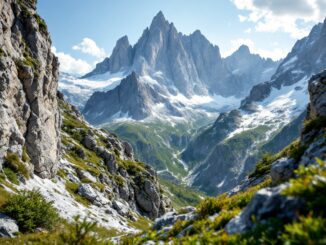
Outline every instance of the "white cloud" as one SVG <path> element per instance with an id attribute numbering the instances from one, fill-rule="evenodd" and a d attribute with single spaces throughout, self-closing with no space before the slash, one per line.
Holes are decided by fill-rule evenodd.
<path id="1" fill-rule="evenodd" d="M 62 52 L 57 52 L 56 48 L 52 46 L 51 50 L 58 58 L 60 63 L 60 67 L 59 68 L 61 72 L 66 72 L 68 73 L 82 75 L 87 73 L 91 71 L 92 70 L 92 66 L 85 61 L 80 59 L 77 59 L 68 54 L 66 54 Z"/>
<path id="2" fill-rule="evenodd" d="M 241 22 L 245 22 L 248 18 L 248 17 L 242 15 L 238 15 L 240 23 Z"/>
<path id="3" fill-rule="evenodd" d="M 247 15 L 239 15 L 240 22 L 246 21 L 255 23 L 255 30 L 259 32 L 272 32 L 281 31 L 290 34 L 291 37 L 298 39 L 307 35 L 313 24 L 323 20 L 325 17 L 325 11 L 326 5 L 325 0 L 231 0 L 239 10 L 247 11 Z"/>
<path id="4" fill-rule="evenodd" d="M 247 38 L 241 38 L 237 39 L 231 40 L 231 48 L 222 53 L 222 57 L 226 57 L 230 55 L 236 51 L 241 45 L 245 45 L 249 47 L 251 53 L 258 54 L 262 57 L 266 58 L 270 58 L 274 60 L 278 60 L 285 57 L 286 56 L 288 52 L 285 50 L 276 47 L 271 50 L 262 49 L 256 47 L 254 42 L 251 39 Z"/>
<path id="5" fill-rule="evenodd" d="M 73 46 L 73 50 L 78 50 L 82 52 L 83 53 L 88 54 L 97 58 L 102 58 L 106 57 L 106 54 L 103 48 L 98 47 L 95 41 L 89 38 L 84 38 L 81 43 L 78 44 Z"/>

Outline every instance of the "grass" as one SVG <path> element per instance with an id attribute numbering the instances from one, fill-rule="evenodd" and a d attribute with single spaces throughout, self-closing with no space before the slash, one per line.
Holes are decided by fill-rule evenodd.
<path id="1" fill-rule="evenodd" d="M 138 217 L 137 221 L 128 221 L 128 224 L 136 229 L 143 231 L 148 231 L 150 228 L 152 224 L 152 221 L 144 217 L 140 216 L 141 217 Z"/>
<path id="2" fill-rule="evenodd" d="M 0 47 L 0 57 L 4 56 L 5 54 L 4 50 Z"/>
<path id="3" fill-rule="evenodd" d="M 166 194 L 168 195 L 172 202 L 173 207 L 177 209 L 179 209 L 185 206 L 195 206 L 206 196 L 205 194 L 195 190 L 191 189 L 188 187 L 182 185 L 178 185 L 171 182 L 172 181 L 165 180 L 160 178 L 159 181 L 161 185 L 167 189 Z"/>
<path id="4" fill-rule="evenodd" d="M 6 168 L 12 170 L 14 173 L 23 175 L 24 177 L 28 179 L 30 176 L 30 174 L 27 168 L 23 162 L 21 160 L 17 154 L 13 153 L 7 153 L 4 163 L 4 168 Z M 11 175 L 13 174 L 8 171 L 6 172 L 10 173 Z"/>
<path id="5" fill-rule="evenodd" d="M 307 134 L 313 130 L 318 130 L 326 127 L 326 116 L 321 116 L 312 120 L 308 120 L 304 122 L 303 134 Z"/>
<path id="6" fill-rule="evenodd" d="M 14 184 L 19 185 L 19 181 L 18 178 L 17 173 L 15 173 L 12 169 L 5 167 L 4 166 L 3 171 L 4 173 L 10 182 Z"/>
<path id="7" fill-rule="evenodd" d="M 118 135 L 118 137 L 131 143 L 135 151 L 135 155 L 140 161 L 148 163 L 157 170 L 168 169 L 176 175 L 183 177 L 187 174 L 182 164 L 176 160 L 173 154 L 177 151 L 181 151 L 186 145 L 186 139 L 191 137 L 193 131 L 188 129 L 195 127 L 185 123 L 181 123 L 174 126 L 174 127 L 167 123 L 158 122 L 144 123 L 136 123 L 118 123 L 105 126 L 105 129 Z"/>
<path id="8" fill-rule="evenodd" d="M 255 168 L 253 172 L 249 174 L 249 178 L 257 177 L 269 174 L 272 163 L 279 159 L 283 157 L 287 157 L 293 159 L 296 163 L 299 161 L 307 147 L 306 146 L 301 144 L 300 140 L 296 140 L 284 149 L 278 153 L 273 155 L 269 153 L 264 153 L 260 161 L 257 163 Z"/>

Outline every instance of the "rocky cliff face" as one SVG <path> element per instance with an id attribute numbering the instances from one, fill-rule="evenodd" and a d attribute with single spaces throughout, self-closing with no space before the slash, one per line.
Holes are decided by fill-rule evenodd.
<path id="1" fill-rule="evenodd" d="M 57 100 L 58 63 L 57 59 L 51 52 L 51 42 L 45 22 L 36 14 L 36 1 L 32 0 L 21 1 L 17 0 L 2 0 L 0 4 L 0 116 L 0 164 L 4 163 L 4 158 L 10 153 L 16 154 L 20 159 L 23 155 L 27 155 L 30 159 L 29 170 L 44 178 L 54 176 L 59 158 L 60 138 L 60 118 Z"/>

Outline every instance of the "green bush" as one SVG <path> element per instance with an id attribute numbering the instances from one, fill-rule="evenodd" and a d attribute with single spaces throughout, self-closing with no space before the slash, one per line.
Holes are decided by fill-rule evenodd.
<path id="1" fill-rule="evenodd" d="M 298 221 L 291 224 L 285 225 L 285 231 L 281 239 L 288 242 L 286 244 L 326 244 L 326 219 L 320 217 L 316 218 L 309 216 L 307 217 L 301 217 Z"/>
<path id="2" fill-rule="evenodd" d="M 14 184 L 19 185 L 19 182 L 17 174 L 11 169 L 6 167 L 5 167 L 4 166 L 3 171 L 10 182 Z"/>
<path id="3" fill-rule="evenodd" d="M 318 130 L 324 127 L 325 129 L 326 125 L 326 116 L 320 116 L 315 119 L 311 120 L 308 120 L 304 122 L 303 134 L 306 134 L 313 130 Z"/>
<path id="4" fill-rule="evenodd" d="M 64 233 L 60 235 L 60 240 L 64 243 L 62 244 L 77 245 L 93 245 L 106 244 L 103 242 L 101 242 L 101 240 L 97 238 L 94 234 L 96 230 L 96 226 L 97 226 L 95 222 L 88 222 L 85 217 L 81 222 L 79 215 L 74 218 L 74 224 Z"/>
<path id="5" fill-rule="evenodd" d="M 257 163 L 254 171 L 250 174 L 249 173 L 249 178 L 261 176 L 269 173 L 270 172 L 271 164 L 278 158 L 273 155 L 269 153 L 265 153 L 264 155 L 263 153 L 262 159 Z"/>
<path id="6" fill-rule="evenodd" d="M 19 228 L 21 232 L 33 232 L 36 228 L 40 228 L 51 229 L 55 226 L 58 220 L 58 215 L 56 209 L 52 206 L 52 202 L 46 201 L 39 191 L 22 191 L 15 195 L 11 196 L 1 209 L 1 212 L 6 214 L 16 220 L 18 224 Z"/>
<path id="7" fill-rule="evenodd" d="M 305 210 L 307 215 L 312 209 L 315 215 L 322 215 L 326 217 L 325 202 L 326 204 L 326 181 L 325 183 L 326 175 L 326 162 L 321 161 L 317 159 L 318 165 L 311 165 L 307 167 L 301 166 L 296 172 L 298 177 L 290 181 L 290 186 L 282 192 L 285 195 L 299 197 L 305 200 Z"/>

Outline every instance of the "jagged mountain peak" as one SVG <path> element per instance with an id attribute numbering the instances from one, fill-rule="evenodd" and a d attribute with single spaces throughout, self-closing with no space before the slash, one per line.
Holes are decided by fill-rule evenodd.
<path id="1" fill-rule="evenodd" d="M 127 47 L 130 46 L 129 40 L 127 35 L 125 35 L 123 36 L 117 40 L 116 45 L 117 46 L 123 46 Z"/>
<path id="2" fill-rule="evenodd" d="M 235 53 L 236 53 L 244 55 L 249 55 L 251 54 L 250 50 L 248 46 L 243 44 L 243 45 L 240 46 Z"/>
<path id="3" fill-rule="evenodd" d="M 161 27 L 170 25 L 170 24 L 166 19 L 162 11 L 159 11 L 155 17 L 153 19 L 150 26 L 150 29 L 158 28 L 162 28 Z"/>

